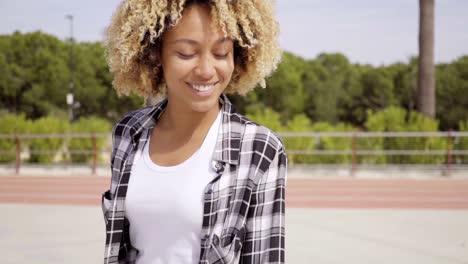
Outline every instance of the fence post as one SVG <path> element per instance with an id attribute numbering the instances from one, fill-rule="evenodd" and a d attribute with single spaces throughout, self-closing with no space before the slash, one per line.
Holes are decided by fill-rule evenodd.
<path id="1" fill-rule="evenodd" d="M 21 161 L 21 142 L 18 135 L 16 134 L 15 133 L 16 150 L 16 154 L 15 169 L 16 175 L 18 175 L 20 171 Z"/>
<path id="2" fill-rule="evenodd" d="M 351 176 L 354 177 L 355 177 L 357 166 L 357 141 L 356 136 L 354 131 L 352 134 L 352 159 Z"/>
<path id="3" fill-rule="evenodd" d="M 449 129 L 447 133 L 447 150 L 446 167 L 446 176 L 449 177 L 450 177 L 451 173 L 452 153 L 451 149 L 452 149 L 451 129 Z"/>
<path id="4" fill-rule="evenodd" d="M 92 133 L 91 137 L 92 137 L 93 156 L 92 167 L 92 174 L 95 175 L 96 175 L 97 159 L 97 146 L 96 137 L 95 133 Z"/>

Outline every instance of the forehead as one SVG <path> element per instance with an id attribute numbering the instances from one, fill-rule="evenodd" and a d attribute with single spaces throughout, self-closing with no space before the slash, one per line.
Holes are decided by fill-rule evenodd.
<path id="1" fill-rule="evenodd" d="M 181 38 L 186 38 L 194 40 L 198 42 L 213 42 L 225 37 L 226 37 L 222 29 L 211 16 L 211 10 L 209 6 L 204 4 L 194 4 L 184 9 L 182 15 L 177 24 L 164 33 L 164 39 L 168 41 L 175 41 Z"/>

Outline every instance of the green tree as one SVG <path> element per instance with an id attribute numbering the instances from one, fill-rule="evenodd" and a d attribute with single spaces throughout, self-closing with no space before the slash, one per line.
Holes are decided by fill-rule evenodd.
<path id="1" fill-rule="evenodd" d="M 66 95 L 69 91 L 70 80 L 69 57 L 70 45 L 55 37 L 39 32 L 23 34 L 15 31 L 12 35 L 0 35 L 0 108 L 10 112 L 24 113 L 27 118 L 35 119 L 49 115 L 54 115 L 63 118 L 67 117 Z M 98 115 L 111 121 L 115 121 L 128 111 L 142 107 L 143 99 L 135 95 L 119 98 L 111 86 L 112 78 L 104 57 L 104 48 L 100 42 L 75 44 L 74 53 L 75 69 L 74 73 L 75 87 L 75 99 L 80 103 L 80 107 L 75 110 L 77 117 L 91 115 Z"/>
<path id="2" fill-rule="evenodd" d="M 393 77 L 393 88 L 394 86 L 393 95 L 397 101 L 397 105 L 405 109 L 409 112 L 416 111 L 417 99 L 417 65 L 418 61 L 417 57 L 412 57 L 407 64 L 403 63 L 399 63 L 393 64 L 387 67 Z"/>
<path id="3" fill-rule="evenodd" d="M 36 118 L 43 116 L 50 113 L 57 114 L 61 112 L 59 109 L 65 107 L 65 91 L 62 87 L 67 87 L 68 72 L 63 59 L 65 52 L 65 47 L 63 43 L 54 37 L 38 32 L 23 35 L 17 32 L 10 36 L 0 36 L 0 63 L 2 70 L 0 70 L 0 98 L 2 98 L 2 108 L 6 109 L 11 112 L 18 112 L 25 113 L 27 117 Z"/>
<path id="4" fill-rule="evenodd" d="M 353 115 L 356 121 L 354 122 L 360 125 L 364 123 L 367 118 L 367 110 L 378 111 L 391 106 L 398 105 L 397 99 L 395 98 L 394 87 L 391 70 L 385 67 L 380 67 L 378 68 L 363 68 L 360 77 L 360 88 L 357 94 L 352 95 L 352 100 L 349 102 L 352 115 L 347 118 L 351 119 Z"/>
<path id="5" fill-rule="evenodd" d="M 464 56 L 449 64 L 441 64 L 437 66 L 437 73 L 436 77 L 437 81 L 437 117 L 441 123 L 441 129 L 445 130 L 452 129 L 458 129 L 459 122 L 465 120 L 468 116 L 468 56 Z"/>
<path id="6" fill-rule="evenodd" d="M 284 52 L 282 60 L 277 70 L 270 78 L 267 79 L 267 89 L 262 89 L 258 88 L 254 91 L 257 95 L 257 100 L 267 107 L 271 108 L 280 114 L 283 121 L 290 119 L 293 115 L 304 112 L 305 100 L 302 79 L 304 69 L 305 61 L 301 58 L 290 53 Z"/>
<path id="7" fill-rule="evenodd" d="M 305 77 L 307 98 L 309 103 L 307 112 L 313 121 L 322 121 L 334 124 L 349 117 L 352 106 L 352 97 L 360 93 L 360 89 L 358 81 L 358 72 L 343 54 L 337 53 L 335 54 L 321 54 L 314 60 L 309 62 L 308 73 Z"/>

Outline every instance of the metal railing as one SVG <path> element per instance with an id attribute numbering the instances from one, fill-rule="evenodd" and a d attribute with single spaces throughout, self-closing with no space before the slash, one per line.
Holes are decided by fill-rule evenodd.
<path id="1" fill-rule="evenodd" d="M 304 150 L 288 149 L 288 155 L 315 155 L 319 156 L 340 155 L 346 155 L 351 156 L 351 175 L 355 174 L 358 164 L 358 158 L 362 156 L 445 156 L 446 175 L 450 175 L 454 156 L 468 156 L 468 132 L 445 131 L 447 132 L 294 132 L 278 133 L 286 142 L 288 138 L 299 138 L 308 139 L 313 138 L 315 142 L 319 142 L 325 138 L 346 138 L 350 140 L 349 148 L 340 150 L 332 149 L 310 149 Z M 396 140 L 403 138 L 413 138 L 428 139 L 435 138 L 444 140 L 445 149 L 411 149 L 407 148 L 403 149 L 363 149 L 358 142 L 364 139 L 389 139 Z M 463 139 L 465 144 L 455 144 L 458 145 L 463 145 L 463 149 L 454 149 L 454 141 L 460 143 Z"/>
<path id="2" fill-rule="evenodd" d="M 109 149 L 98 149 L 97 143 L 97 139 L 102 138 L 110 138 L 112 135 L 105 133 L 70 133 L 66 134 L 0 134 L 0 140 L 4 139 L 8 140 L 12 140 L 15 142 L 16 148 L 15 150 L 0 150 L 0 156 L 5 155 L 10 155 L 15 154 L 15 170 L 16 174 L 19 174 L 22 162 L 21 154 L 23 150 L 22 147 L 22 142 L 33 139 L 63 139 L 67 140 L 77 138 L 87 139 L 91 139 L 92 145 L 91 149 L 80 150 L 72 149 L 67 150 L 67 153 L 71 155 L 77 154 L 90 155 L 92 156 L 92 161 L 91 166 L 92 174 L 95 175 L 98 161 L 98 155 L 104 153 L 110 153 Z M 33 155 L 38 154 L 52 155 L 56 154 L 60 150 L 28 150 L 28 153 Z"/>
<path id="3" fill-rule="evenodd" d="M 423 156 L 441 156 L 445 157 L 445 164 L 448 176 L 450 175 L 451 167 L 454 160 L 453 156 L 468 156 L 468 144 L 463 149 L 454 149 L 454 142 L 463 140 L 468 143 L 468 132 L 461 132 L 448 131 L 444 132 L 295 132 L 277 133 L 286 143 L 287 151 L 288 155 L 333 156 L 331 155 L 349 156 L 352 170 L 352 176 L 357 169 L 359 156 L 410 156 L 414 155 Z M 79 154 L 91 156 L 91 170 L 94 175 L 98 164 L 98 155 L 106 153 L 110 153 L 110 145 L 107 141 L 107 147 L 98 148 L 97 139 L 105 139 L 110 140 L 110 134 L 104 133 L 72 133 L 70 134 L 0 134 L 0 140 L 5 140 L 13 142 L 14 148 L 0 150 L 0 157 L 6 155 L 15 155 L 15 170 L 17 174 L 20 172 L 22 161 L 22 153 L 26 151 L 31 154 L 55 155 L 58 151 L 57 149 L 39 150 L 27 150 L 22 146 L 27 145 L 27 140 L 48 139 L 63 139 L 65 143 L 69 140 L 78 138 L 85 139 L 90 139 L 92 143 L 91 149 L 67 149 L 66 152 L 70 155 L 75 155 Z M 417 138 L 427 139 L 434 138 L 444 139 L 445 149 L 363 149 L 357 141 L 365 139 L 375 139 L 378 138 L 382 139 Z M 318 143 L 327 138 L 335 139 L 344 138 L 349 140 L 349 145 L 344 149 L 291 149 L 288 145 L 287 141 L 292 138 L 307 140 L 312 140 Z"/>

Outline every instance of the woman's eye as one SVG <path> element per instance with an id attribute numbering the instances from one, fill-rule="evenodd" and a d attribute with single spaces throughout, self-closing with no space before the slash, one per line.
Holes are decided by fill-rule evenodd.
<path id="1" fill-rule="evenodd" d="M 229 53 L 225 53 L 223 54 L 216 54 L 214 55 L 218 58 L 224 58 L 228 57 Z"/>
<path id="2" fill-rule="evenodd" d="M 177 54 L 180 58 L 185 59 L 189 59 L 195 56 L 193 55 L 195 54 L 187 54 L 179 52 L 177 52 Z"/>

